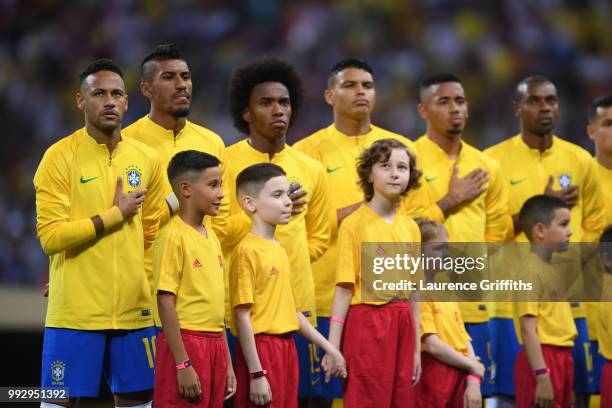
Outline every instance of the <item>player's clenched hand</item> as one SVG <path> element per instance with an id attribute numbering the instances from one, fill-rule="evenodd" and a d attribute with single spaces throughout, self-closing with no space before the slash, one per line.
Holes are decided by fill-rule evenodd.
<path id="1" fill-rule="evenodd" d="M 344 358 L 340 352 L 336 348 L 333 352 L 325 354 L 322 360 L 321 365 L 325 372 L 325 382 L 329 383 L 331 375 L 341 379 L 346 379 L 347 375 L 346 363 Z"/>
<path id="2" fill-rule="evenodd" d="M 183 369 L 177 371 L 178 382 L 179 392 L 181 396 L 187 399 L 192 400 L 198 400 L 201 396 L 201 386 L 200 381 L 194 368 L 192 366 L 187 368 Z"/>
<path id="3" fill-rule="evenodd" d="M 577 185 L 571 185 L 560 190 L 554 190 L 553 187 L 554 180 L 553 176 L 550 176 L 544 192 L 545 195 L 561 199 L 564 203 L 570 207 L 572 207 L 577 203 L 579 193 Z"/>
<path id="4" fill-rule="evenodd" d="M 135 191 L 126 193 L 123 192 L 123 182 L 121 177 L 117 177 L 117 181 L 115 195 L 113 204 L 119 208 L 122 214 L 124 219 L 130 218 L 137 213 L 143 202 L 147 190 L 145 189 Z"/>
<path id="5" fill-rule="evenodd" d="M 272 401 L 272 394 L 271 389 L 267 380 L 265 376 L 257 378 L 250 380 L 250 399 L 253 404 L 260 406 L 266 405 Z"/>
<path id="6" fill-rule="evenodd" d="M 480 390 L 480 384 L 477 382 L 473 382 L 468 380 L 464 394 L 463 399 L 463 404 L 464 408 L 482 408 L 482 398 Z"/>
<path id="7" fill-rule="evenodd" d="M 470 202 L 482 194 L 486 189 L 482 187 L 489 181 L 490 176 L 484 169 L 480 168 L 475 169 L 462 178 L 458 177 L 458 166 L 454 164 L 453 171 L 449 184 L 449 194 L 455 201 L 454 205 L 461 205 Z"/>
<path id="8" fill-rule="evenodd" d="M 552 383 L 549 375 L 541 375 L 536 377 L 535 404 L 535 408 L 548 408 L 553 406 L 554 398 L 554 393 Z"/>
<path id="9" fill-rule="evenodd" d="M 306 200 L 301 199 L 308 193 L 301 189 L 302 185 L 298 183 L 291 183 L 289 189 L 288 195 L 292 202 L 292 214 L 295 215 L 301 213 L 303 209 L 304 204 L 306 204 Z"/>
<path id="10" fill-rule="evenodd" d="M 481 360 L 477 357 L 468 357 L 471 361 L 471 362 L 470 374 L 477 376 L 482 379 L 484 378 L 485 367 L 484 366 L 480 361 Z"/>
<path id="11" fill-rule="evenodd" d="M 226 393 L 224 400 L 226 400 L 232 397 L 236 392 L 237 386 L 237 382 L 233 368 L 230 361 L 230 364 L 228 364 L 227 372 Z"/>

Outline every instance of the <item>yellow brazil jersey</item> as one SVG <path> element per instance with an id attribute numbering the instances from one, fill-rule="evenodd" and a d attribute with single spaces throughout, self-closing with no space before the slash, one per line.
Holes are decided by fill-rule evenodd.
<path id="1" fill-rule="evenodd" d="M 328 317 L 331 315 L 331 310 L 336 280 L 336 269 L 338 254 L 336 243 L 337 239 L 337 226 L 336 211 L 340 209 L 364 200 L 364 195 L 358 185 L 358 176 L 356 168 L 357 160 L 361 153 L 377 140 L 389 138 L 397 139 L 406 145 L 414 152 L 414 144 L 407 138 L 372 125 L 370 130 L 367 134 L 355 136 L 348 136 L 340 132 L 333 124 L 301 140 L 293 146 L 299 150 L 305 153 L 323 164 L 330 189 L 332 233 L 329 248 L 325 254 L 312 265 L 315 284 L 317 315 Z M 415 215 L 422 215 L 432 219 L 442 221 L 444 217 L 439 207 L 435 205 L 431 206 L 420 189 L 409 193 L 403 203 L 409 213 Z M 417 160 L 417 166 L 421 163 Z"/>
<path id="2" fill-rule="evenodd" d="M 553 188 L 557 190 L 570 185 L 578 185 L 579 197 L 577 202 L 571 210 L 571 220 L 570 224 L 573 234 L 571 238 L 571 242 L 591 242 L 597 240 L 604 227 L 604 204 L 597 181 L 594 163 L 588 152 L 578 146 L 554 136 L 552 146 L 543 152 L 529 147 L 519 134 L 485 150 L 485 153 L 497 160 L 500 165 L 504 183 L 508 188 L 508 210 L 510 215 L 517 214 L 526 200 L 534 195 L 543 194 L 550 176 L 554 178 Z M 522 233 L 518 240 L 527 241 Z"/>
<path id="3" fill-rule="evenodd" d="M 221 138 L 212 131 L 188 121 L 180 132 L 175 136 L 173 130 L 166 129 L 151 120 L 147 114 L 123 130 L 123 134 L 128 138 L 132 138 L 151 147 L 157 152 L 162 164 L 163 174 L 163 196 L 167 197 L 173 191 L 167 176 L 167 168 L 170 161 L 177 153 L 187 150 L 195 150 L 207 153 L 216 157 L 221 161 L 222 175 L 222 181 L 226 186 L 225 167 L 225 147 Z M 227 187 L 223 187 L 225 196 L 220 207 L 218 216 L 211 219 L 207 216 L 208 226 L 212 225 L 219 237 L 223 238 L 228 230 L 227 220 L 228 200 Z M 145 252 L 145 269 L 154 289 L 155 285 L 153 280 L 152 265 L 153 252 L 152 248 Z M 162 227 L 168 220 L 170 215 L 168 206 L 164 203 L 160 223 Z M 154 315 L 156 323 L 159 323 L 159 317 L 157 313 L 157 304 L 155 300 L 155 292 L 152 293 Z"/>
<path id="4" fill-rule="evenodd" d="M 224 299 L 225 293 L 224 282 L 223 261 L 220 243 L 212 229 L 208 228 L 206 237 L 191 226 L 186 223 L 177 215 L 171 219 L 167 225 L 162 228 L 154 246 L 153 268 L 158 290 L 169 292 L 176 295 L 176 301 L 175 306 L 180 328 L 189 330 L 217 332 L 224 330 L 225 304 Z"/>
<path id="5" fill-rule="evenodd" d="M 167 168 L 170 161 L 177 153 L 187 150 L 196 150 L 210 154 L 218 158 L 221 162 L 221 169 L 225 169 L 226 164 L 224 143 L 217 134 L 203 127 L 188 121 L 180 132 L 175 136 L 173 130 L 166 129 L 151 120 L 147 114 L 122 131 L 127 138 L 133 138 L 153 148 L 159 155 L 164 173 L 163 193 L 164 197 L 173 192 L 167 176 Z M 218 217 L 214 217 L 213 226 L 217 233 L 224 233 L 223 229 L 228 206 L 227 188 L 224 188 L 225 197 L 220 208 Z M 169 214 L 167 205 L 165 207 L 161 225 L 168 221 Z M 227 181 L 223 172 L 223 183 Z"/>
<path id="6" fill-rule="evenodd" d="M 612 302 L 598 302 L 599 307 L 598 332 L 599 352 L 608 360 L 612 360 Z"/>
<path id="7" fill-rule="evenodd" d="M 232 254 L 230 261 L 230 297 L 232 309 L 240 305 L 251 305 L 250 317 L 254 334 L 262 333 L 271 334 L 283 334 L 298 330 L 299 324 L 296 311 L 299 305 L 295 301 L 293 288 L 290 275 L 292 273 L 286 252 L 279 243 L 262 238 L 252 233 L 248 233 L 236 247 Z M 236 335 L 235 325 L 232 325 L 232 331 Z"/>
<path id="8" fill-rule="evenodd" d="M 282 167 L 285 171 L 289 182 L 299 183 L 307 193 L 305 197 L 306 202 L 301 213 L 293 216 L 288 224 L 277 226 L 275 237 L 287 253 L 292 270 L 291 276 L 300 309 L 312 323 L 316 323 L 316 314 L 314 285 L 311 262 L 320 258 L 327 248 L 330 236 L 328 187 L 324 169 L 321 164 L 294 148 L 287 145 L 270 160 L 269 155 L 253 148 L 246 139 L 227 148 L 228 165 L 227 169 L 230 200 L 230 216 L 243 214 L 236 197 L 236 179 L 239 173 L 248 166 L 259 163 L 270 162 Z M 233 250 L 232 246 L 223 246 L 228 259 Z M 245 235 L 250 227 L 250 221 L 246 224 Z"/>
<path id="9" fill-rule="evenodd" d="M 448 188 L 454 165 L 458 167 L 460 178 L 478 168 L 482 168 L 489 173 L 490 179 L 484 187 L 486 191 L 461 209 L 447 217 L 444 223 L 449 235 L 449 242 L 470 242 L 474 243 L 493 242 L 501 242 L 505 239 L 512 221 L 507 212 L 507 190 L 502 181 L 499 165 L 493 160 L 475 148 L 462 141 L 459 156 L 454 160 L 426 135 L 419 138 L 415 143 L 424 171 L 420 181 L 427 192 L 431 202 L 436 202 L 443 198 L 448 192 Z M 468 323 L 479 323 L 488 321 L 487 305 L 483 303 L 460 302 L 459 306 L 462 312 L 463 320 Z"/>
<path id="10" fill-rule="evenodd" d="M 464 355 L 468 356 L 468 348 L 467 344 L 471 339 L 466 330 L 461 316 L 461 312 L 456 302 L 439 302 L 423 301 L 419 303 L 420 319 L 420 332 L 422 337 L 428 334 L 436 334 L 443 342 Z"/>
<path id="11" fill-rule="evenodd" d="M 127 139 L 121 140 L 110 155 L 106 145 L 97 143 L 83 128 L 57 142 L 47 150 L 34 176 L 37 213 L 37 235 L 45 251 L 50 257 L 50 288 L 46 327 L 70 328 L 82 330 L 135 329 L 150 326 L 152 322 L 150 285 L 143 266 L 144 250 L 151 246 L 157 235 L 162 202 L 161 167 L 155 152 L 139 142 Z M 118 208 L 113 206 L 118 176 L 122 177 L 124 192 L 147 188 L 144 204 L 136 215 L 124 222 Z M 104 234 L 96 238 L 95 228 L 90 218 L 100 214 L 106 226 Z"/>
<path id="12" fill-rule="evenodd" d="M 606 227 L 612 225 L 612 169 L 608 169 L 602 165 L 601 166 L 594 157 L 594 162 L 596 178 L 603 198 L 604 206 L 604 226 Z M 598 324 L 600 306 L 599 302 L 586 302 L 587 321 L 590 340 L 597 340 L 598 338 L 599 322 Z M 591 267 L 599 268 L 599 262 L 595 262 Z"/>
<path id="13" fill-rule="evenodd" d="M 522 339 L 519 321 L 520 317 L 528 315 L 537 317 L 537 332 L 540 342 L 548 345 L 569 347 L 573 346 L 577 333 L 571 306 L 569 302 L 555 301 L 537 301 L 533 302 L 516 302 L 512 305 L 516 332 L 520 343 L 523 343 Z M 534 281 L 538 299 L 549 300 L 562 295 L 565 289 L 563 281 L 559 276 L 559 272 L 532 253 L 528 253 L 524 266 L 524 274 L 535 275 Z"/>
<path id="14" fill-rule="evenodd" d="M 362 243 L 391 242 L 420 243 L 421 239 L 419 228 L 412 218 L 405 215 L 401 211 L 397 211 L 391 223 L 389 223 L 363 203 L 357 210 L 350 215 L 341 223 L 338 233 L 338 257 L 336 271 L 336 284 L 353 284 L 353 292 L 351 305 L 360 304 L 380 304 L 385 302 L 378 302 L 362 301 L 361 272 L 361 261 Z"/>

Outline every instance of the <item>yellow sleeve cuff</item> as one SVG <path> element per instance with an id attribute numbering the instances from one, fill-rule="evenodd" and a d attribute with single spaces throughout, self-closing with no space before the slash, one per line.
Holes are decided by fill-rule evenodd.
<path id="1" fill-rule="evenodd" d="M 104 230 L 107 230 L 123 222 L 123 216 L 120 210 L 117 206 L 113 206 L 113 207 L 99 215 L 103 222 Z"/>

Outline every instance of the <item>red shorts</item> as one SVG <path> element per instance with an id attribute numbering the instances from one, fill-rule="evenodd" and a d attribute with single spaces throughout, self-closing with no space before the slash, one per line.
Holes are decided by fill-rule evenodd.
<path id="1" fill-rule="evenodd" d="M 404 407 L 413 397 L 412 379 L 415 343 L 415 329 L 410 302 L 393 302 L 382 306 L 376 306 L 363 304 L 351 306 L 347 315 L 343 336 L 342 351 L 347 363 L 348 376 L 344 396 L 344 408 L 371 408 Z"/>
<path id="2" fill-rule="evenodd" d="M 298 392 L 298 363 L 295 345 L 291 333 L 283 335 L 277 335 L 259 334 L 255 335 L 255 343 L 259 359 L 263 369 L 267 371 L 266 377 L 272 391 L 272 402 L 265 406 L 269 408 L 297 408 Z M 235 357 L 235 370 L 237 381 L 237 390 L 234 400 L 234 408 L 245 408 L 258 407 L 250 402 L 250 381 L 249 370 L 239 344 L 237 341 Z"/>
<path id="3" fill-rule="evenodd" d="M 167 340 L 163 332 L 158 335 L 156 350 L 154 391 L 154 406 L 159 407 L 198 407 L 215 408 L 223 406 L 225 395 L 227 376 L 227 350 L 221 332 L 202 332 L 187 330 L 181 330 L 181 335 L 185 349 L 199 378 L 202 392 L 200 400 L 194 403 L 182 397 L 179 392 L 178 385 L 176 363 L 168 345 Z"/>
<path id="4" fill-rule="evenodd" d="M 467 372 L 455 368 L 441 362 L 431 356 L 426 352 L 421 352 L 422 377 L 415 387 L 415 395 L 416 407 L 430 408 L 463 408 L 463 398 L 467 383 Z"/>
<path id="5" fill-rule="evenodd" d="M 550 376 L 553 388 L 554 396 L 553 408 L 569 408 L 571 405 L 571 397 L 574 377 L 572 351 L 572 347 L 562 347 L 547 345 L 541 346 L 545 364 L 550 370 Z M 531 408 L 535 399 L 536 380 L 533 374 L 533 370 L 528 361 L 524 348 L 521 348 L 517 356 L 514 369 L 515 399 L 517 408 Z"/>
<path id="6" fill-rule="evenodd" d="M 612 360 L 608 360 L 605 364 L 602 370 L 601 379 L 601 388 L 600 386 L 601 394 L 601 408 L 612 408 Z"/>

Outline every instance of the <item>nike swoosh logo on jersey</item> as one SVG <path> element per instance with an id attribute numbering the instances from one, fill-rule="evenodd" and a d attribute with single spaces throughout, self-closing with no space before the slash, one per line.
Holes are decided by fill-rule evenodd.
<path id="1" fill-rule="evenodd" d="M 328 167 L 326 168 L 327 172 L 328 173 L 332 173 L 340 169 L 343 166 L 340 166 L 336 167 Z"/>
<path id="2" fill-rule="evenodd" d="M 96 176 L 97 177 L 85 178 L 82 176 L 81 176 L 80 181 L 81 184 L 84 184 L 89 182 L 93 180 L 99 178 Z"/>
<path id="3" fill-rule="evenodd" d="M 438 176 L 426 176 L 425 179 L 426 183 L 427 181 L 428 183 L 433 181 L 439 178 Z"/>
<path id="4" fill-rule="evenodd" d="M 527 179 L 525 178 L 521 179 L 512 179 L 510 180 L 510 184 L 513 186 L 521 183 Z"/>

